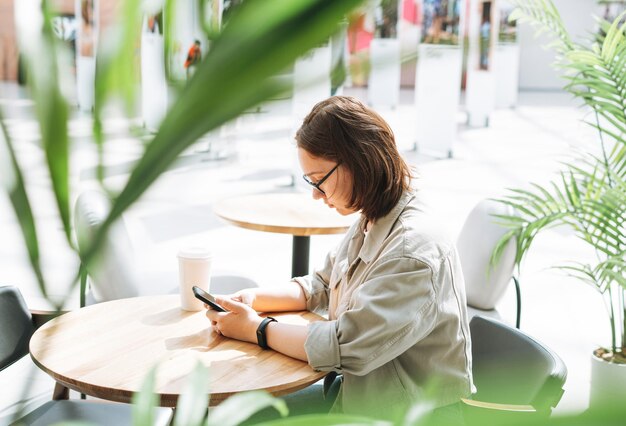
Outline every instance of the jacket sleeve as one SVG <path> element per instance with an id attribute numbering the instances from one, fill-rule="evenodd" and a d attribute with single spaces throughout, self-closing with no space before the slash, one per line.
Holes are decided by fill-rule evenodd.
<path id="1" fill-rule="evenodd" d="M 293 280 L 301 286 L 305 295 L 307 303 L 307 310 L 319 313 L 324 313 L 328 310 L 329 298 L 329 286 L 330 278 L 333 268 L 336 256 L 336 250 L 332 250 L 327 255 L 323 267 L 314 271 L 313 273 L 303 277 L 294 277 Z"/>
<path id="2" fill-rule="evenodd" d="M 356 375 L 364 375 L 394 359 L 428 335 L 436 323 L 437 310 L 432 270 L 424 263 L 412 258 L 377 259 L 368 278 L 353 294 L 350 303 L 350 308 L 333 321 L 314 322 L 309 325 L 305 348 L 310 364 L 315 370 L 345 372 Z"/>

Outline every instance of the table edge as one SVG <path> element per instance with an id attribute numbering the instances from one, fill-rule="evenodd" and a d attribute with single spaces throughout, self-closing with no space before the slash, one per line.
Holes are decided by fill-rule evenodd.
<path id="1" fill-rule="evenodd" d="M 287 234 L 295 236 L 329 235 L 334 234 L 343 234 L 349 229 L 351 225 L 339 226 L 323 228 L 315 227 L 299 227 L 279 225 L 274 225 L 260 224 L 235 220 L 216 213 L 219 218 L 234 225 L 242 228 L 264 232 L 273 233 Z"/>
<path id="2" fill-rule="evenodd" d="M 106 388 L 101 386 L 73 380 L 44 368 L 31 354 L 31 358 L 36 365 L 50 376 L 58 383 L 67 388 L 80 393 L 84 393 L 92 397 L 114 402 L 131 404 L 135 392 L 129 391 L 130 390 Z M 308 378 L 293 383 L 287 388 L 283 385 L 278 385 L 273 387 L 252 389 L 242 392 L 229 392 L 207 393 L 207 406 L 216 406 L 232 396 L 241 393 L 257 391 L 265 391 L 276 397 L 287 395 L 305 388 L 325 377 L 328 372 L 317 371 L 316 374 Z M 180 395 L 176 394 L 154 392 L 158 397 L 158 406 L 165 407 L 176 408 Z"/>

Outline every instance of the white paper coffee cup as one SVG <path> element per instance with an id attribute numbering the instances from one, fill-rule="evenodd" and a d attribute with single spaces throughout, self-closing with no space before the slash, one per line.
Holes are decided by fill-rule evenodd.
<path id="1" fill-rule="evenodd" d="M 192 289 L 193 286 L 197 286 L 209 293 L 210 289 L 212 255 L 209 250 L 203 247 L 189 247 L 179 251 L 178 255 L 179 267 L 179 277 L 181 304 L 181 309 L 189 311 L 199 311 L 204 309 L 204 303 L 195 298 Z"/>

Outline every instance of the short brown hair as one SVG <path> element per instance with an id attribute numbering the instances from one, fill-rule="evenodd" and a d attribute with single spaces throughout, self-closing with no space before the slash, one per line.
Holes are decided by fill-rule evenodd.
<path id="1" fill-rule="evenodd" d="M 317 157 L 335 161 L 348 168 L 353 177 L 353 185 L 350 203 L 350 207 L 362 211 L 363 215 L 370 220 L 374 221 L 388 214 L 397 203 L 404 191 L 409 189 L 412 176 L 410 169 L 398 151 L 392 130 L 381 116 L 354 98 L 343 96 L 334 96 L 316 104 L 304 120 L 295 137 L 298 147 Z"/>

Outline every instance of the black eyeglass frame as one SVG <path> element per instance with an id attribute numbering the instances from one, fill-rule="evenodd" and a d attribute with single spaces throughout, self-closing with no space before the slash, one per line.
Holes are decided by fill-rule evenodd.
<path id="1" fill-rule="evenodd" d="M 315 182 L 311 181 L 309 177 L 305 174 L 302 175 L 303 178 L 305 182 L 313 187 L 323 194 L 325 196 L 327 195 L 326 194 L 320 187 L 333 173 L 341 164 L 341 162 L 339 162 L 323 177 L 317 182 Z"/>

